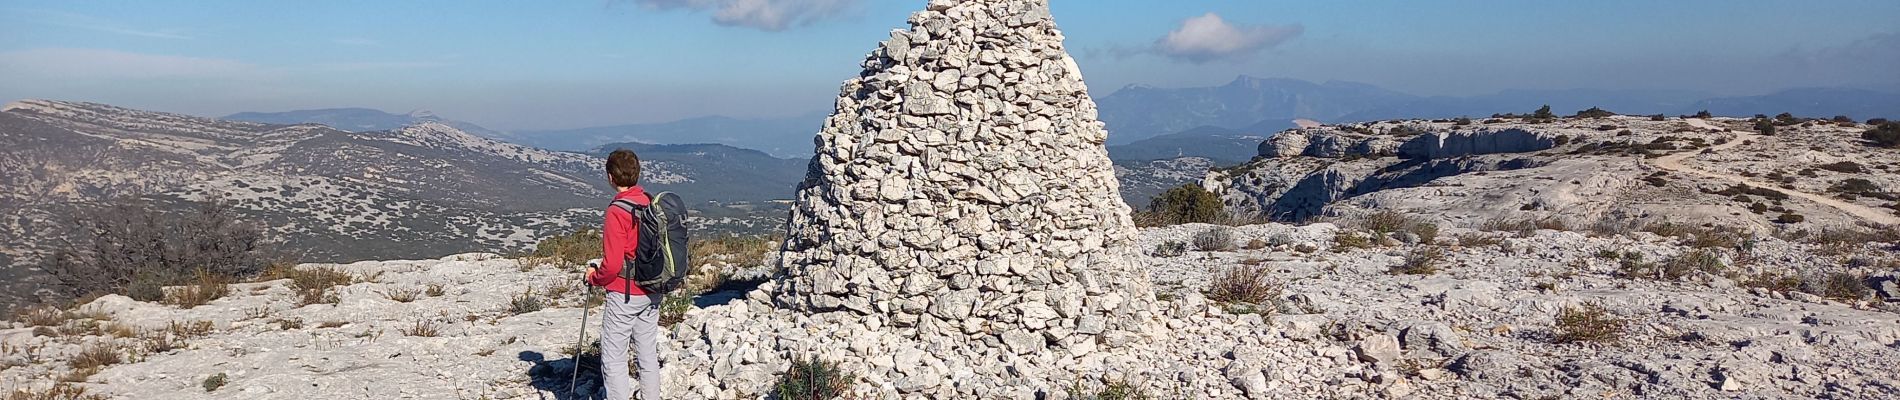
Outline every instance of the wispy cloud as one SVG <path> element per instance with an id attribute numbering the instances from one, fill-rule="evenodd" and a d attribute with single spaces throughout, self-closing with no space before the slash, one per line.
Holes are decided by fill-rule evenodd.
<path id="1" fill-rule="evenodd" d="M 768 31 L 782 31 L 793 27 L 806 26 L 816 22 L 838 17 L 857 8 L 863 0 L 633 0 L 640 6 L 651 9 L 664 10 L 685 9 L 697 11 L 712 10 L 714 22 L 726 26 L 748 27 Z"/>
<path id="2" fill-rule="evenodd" d="M 1192 63 L 1204 63 L 1221 60 L 1243 59 L 1297 37 L 1305 32 L 1302 25 L 1278 26 L 1259 25 L 1255 26 L 1232 24 L 1213 12 L 1204 15 L 1184 20 L 1181 26 L 1156 41 L 1153 48 L 1157 54 Z"/>
<path id="3" fill-rule="evenodd" d="M 327 63 L 314 65 L 314 69 L 322 71 L 345 72 L 380 71 L 391 70 L 420 69 L 445 67 L 453 64 L 444 62 L 426 61 L 374 61 L 370 62 L 351 62 Z"/>
<path id="4" fill-rule="evenodd" d="M 332 39 L 332 43 L 347 46 L 374 47 L 380 47 L 384 44 L 382 42 L 374 39 L 359 37 L 345 37 L 341 38 Z"/>
<path id="5" fill-rule="evenodd" d="M 278 74 L 268 68 L 235 60 L 135 53 L 112 50 L 65 48 L 45 48 L 4 52 L 0 52 L 0 74 L 11 79 L 119 80 L 135 80 L 169 78 L 210 78 L 231 80 L 262 78 Z"/>
<path id="6" fill-rule="evenodd" d="M 183 30 L 172 28 L 155 29 L 136 27 L 119 21 L 87 15 L 67 12 L 44 10 L 10 10 L 24 16 L 26 20 L 48 25 L 131 36 L 166 39 L 195 39 Z"/>

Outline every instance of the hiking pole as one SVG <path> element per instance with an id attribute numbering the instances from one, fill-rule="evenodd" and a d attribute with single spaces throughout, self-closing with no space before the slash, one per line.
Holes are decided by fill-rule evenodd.
<path id="1" fill-rule="evenodd" d="M 584 344 L 586 335 L 588 315 L 591 307 L 586 303 L 591 300 L 592 291 L 591 287 L 584 289 L 583 308 L 583 317 L 581 321 L 580 332 L 580 336 L 574 349 L 575 353 L 573 356 L 574 364 L 572 374 L 570 378 L 570 395 L 574 395 L 577 387 L 577 382 L 579 373 L 582 366 L 581 358 L 584 353 Z"/>
<path id="2" fill-rule="evenodd" d="M 583 317 L 581 321 L 580 332 L 580 336 L 574 349 L 574 356 L 573 354 L 574 365 L 570 380 L 570 396 L 574 395 L 577 387 L 578 376 L 582 365 L 581 358 L 584 353 L 584 344 L 586 335 L 588 315 L 591 308 L 590 304 L 592 293 L 592 285 L 585 285 L 583 292 Z M 589 277 L 583 276 L 584 281 Z"/>

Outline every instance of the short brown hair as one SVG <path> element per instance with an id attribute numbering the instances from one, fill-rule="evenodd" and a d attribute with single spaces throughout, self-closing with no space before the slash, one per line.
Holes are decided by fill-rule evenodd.
<path id="1" fill-rule="evenodd" d="M 611 183 L 617 187 L 631 187 L 638 184 L 641 171 L 639 158 L 633 151 L 625 149 L 616 149 L 607 158 L 605 169 L 609 176 Z"/>

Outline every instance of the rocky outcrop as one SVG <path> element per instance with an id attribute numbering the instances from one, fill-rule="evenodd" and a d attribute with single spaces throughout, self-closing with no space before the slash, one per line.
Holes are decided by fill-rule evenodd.
<path id="1" fill-rule="evenodd" d="M 1881 187 L 1900 187 L 1891 174 L 1866 172 L 1897 163 L 1892 155 L 1852 144 L 1858 129 L 1832 123 L 1784 126 L 1784 135 L 1758 136 L 1732 131 L 1748 123 L 1737 119 L 1688 119 L 1613 116 L 1532 121 L 1496 118 L 1479 121 L 1389 121 L 1287 130 L 1259 145 L 1260 158 L 1248 164 L 1211 173 L 1202 185 L 1221 194 L 1230 211 L 1255 213 L 1281 221 L 1299 221 L 1318 216 L 1355 214 L 1371 210 L 1397 210 L 1469 226 L 1495 220 L 1560 218 L 1577 224 L 1591 224 L 1605 218 L 1678 221 L 1774 230 L 1779 214 L 1799 214 L 1807 221 L 1799 225 L 1850 225 L 1882 221 L 1820 201 L 1776 195 L 1735 195 L 1735 181 L 1753 176 L 1754 185 L 1821 195 L 1848 179 L 1862 179 Z M 1888 199 L 1846 196 L 1841 201 L 1857 203 L 1863 209 L 1900 209 Z M 1678 165 L 1682 159 L 1707 161 L 1710 166 L 1660 166 L 1660 161 Z M 1685 167 L 1706 173 L 1677 173 Z"/>
<path id="2" fill-rule="evenodd" d="M 1435 132 L 1420 135 L 1407 141 L 1397 149 L 1397 156 L 1402 159 L 1438 159 L 1477 155 L 1508 153 L 1524 153 L 1545 150 L 1555 147 L 1558 141 L 1551 135 L 1532 131 L 1521 128 L 1508 128 L 1506 129 L 1482 129 L 1465 131 Z"/>

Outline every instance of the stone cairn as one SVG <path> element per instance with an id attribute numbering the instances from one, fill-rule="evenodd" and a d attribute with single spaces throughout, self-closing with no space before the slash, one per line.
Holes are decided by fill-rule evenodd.
<path id="1" fill-rule="evenodd" d="M 1060 390 L 1078 379 L 1122 363 L 1106 355 L 1144 340 L 1156 314 L 1147 272 L 1129 263 L 1134 227 L 1104 147 L 1106 132 L 1044 0 L 933 0 L 910 18 L 911 30 L 896 31 L 863 61 L 864 72 L 844 83 L 834 112 L 817 135 L 815 159 L 798 192 L 779 260 L 785 274 L 751 294 L 747 309 L 715 308 L 689 316 L 682 337 L 705 337 L 683 344 L 688 369 L 703 361 L 713 374 L 689 379 L 684 385 L 709 397 L 737 394 L 783 370 L 777 356 L 730 355 L 759 347 L 829 356 L 883 386 L 879 395 L 1016 397 Z M 701 385 L 741 386 L 739 392 L 718 392 Z"/>

